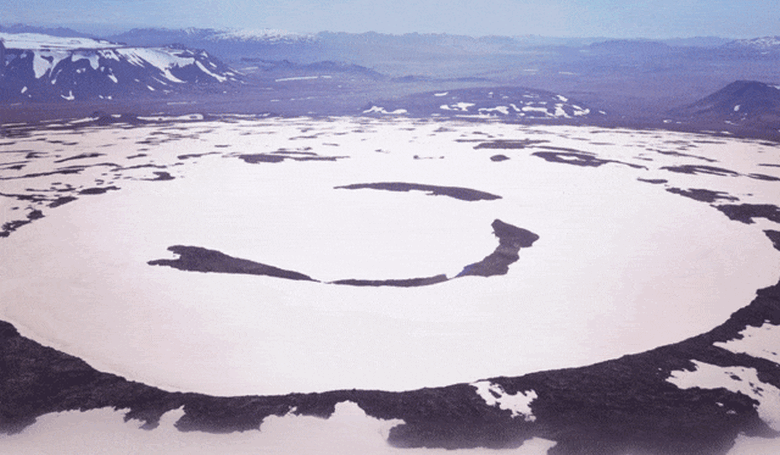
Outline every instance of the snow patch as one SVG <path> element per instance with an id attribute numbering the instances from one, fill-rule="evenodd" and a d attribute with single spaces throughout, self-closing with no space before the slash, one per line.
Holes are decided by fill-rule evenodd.
<path id="1" fill-rule="evenodd" d="M 99 40 L 87 38 L 57 37 L 43 34 L 29 33 L 14 34 L 10 33 L 0 33 L 0 37 L 4 42 L 6 48 L 30 50 L 47 50 L 58 49 L 65 50 L 88 49 L 102 49 L 116 47 L 121 45 L 104 40 Z"/>
<path id="2" fill-rule="evenodd" d="M 33 52 L 33 68 L 36 79 L 39 79 L 56 67 L 59 62 L 69 57 L 71 55 L 66 51 L 53 51 L 43 50 L 39 51 Z"/>
<path id="3" fill-rule="evenodd" d="M 737 112 L 740 110 L 741 106 L 742 105 L 735 105 L 733 109 L 736 113 Z"/>
<path id="4" fill-rule="evenodd" d="M 752 437 L 739 434 L 736 439 L 734 445 L 728 453 L 727 455 L 775 455 L 780 453 L 780 439 L 774 438 Z"/>
<path id="5" fill-rule="evenodd" d="M 578 106 L 574 105 L 573 108 L 575 109 L 574 114 L 576 116 L 585 116 L 589 114 L 590 114 L 590 109 L 584 109 Z"/>
<path id="6" fill-rule="evenodd" d="M 434 96 L 437 97 L 442 97 L 448 95 L 449 92 L 444 92 L 442 93 L 435 93 Z"/>
<path id="7" fill-rule="evenodd" d="M 458 110 L 467 111 L 468 111 L 468 108 L 473 106 L 475 105 L 474 103 L 460 102 L 454 105 Z"/>
<path id="8" fill-rule="evenodd" d="M 451 450 L 419 448 L 396 448 L 387 443 L 390 429 L 405 422 L 399 419 L 385 420 L 369 416 L 355 403 L 347 401 L 336 404 L 334 412 L 329 418 L 294 415 L 294 407 L 286 415 L 265 417 L 259 430 L 222 434 L 180 431 L 174 426 L 185 414 L 183 408 L 168 411 L 161 416 L 158 428 L 150 431 L 139 428 L 141 423 L 136 420 L 125 420 L 126 411 L 107 408 L 85 411 L 70 411 L 43 415 L 22 433 L 0 436 L 0 441 L 6 453 L 22 454 L 61 455 L 141 453 L 151 455 L 170 455 L 227 453 L 233 455 L 282 455 L 361 454 L 384 455 L 472 455 L 496 455 L 499 451 L 484 448 Z M 500 455 L 544 455 L 557 444 L 553 441 L 536 437 L 525 441 L 519 448 L 501 450 Z"/>
<path id="9" fill-rule="evenodd" d="M 543 107 L 525 106 L 522 109 L 522 111 L 527 112 L 539 112 L 548 115 L 547 109 Z"/>
<path id="10" fill-rule="evenodd" d="M 97 52 L 98 56 L 103 58 L 108 59 L 119 61 L 120 59 L 116 52 L 112 50 L 102 50 Z"/>
<path id="11" fill-rule="evenodd" d="M 82 60 L 88 60 L 93 70 L 98 70 L 99 66 L 99 57 L 98 53 L 93 52 L 89 53 L 74 53 L 71 58 L 71 61 L 76 62 Z"/>
<path id="12" fill-rule="evenodd" d="M 441 104 L 440 109 L 445 110 L 457 110 L 465 112 L 467 112 L 469 107 L 471 107 L 475 105 L 474 103 L 460 102 L 451 106 L 449 105 L 442 105 Z"/>
<path id="13" fill-rule="evenodd" d="M 116 52 L 134 66 L 145 67 L 149 64 L 160 70 L 165 78 L 173 82 L 180 83 L 185 83 L 173 75 L 170 70 L 175 67 L 181 68 L 194 64 L 196 59 L 189 57 L 182 57 L 175 54 L 176 50 L 163 48 L 130 48 L 126 49 L 118 49 Z"/>
<path id="14" fill-rule="evenodd" d="M 319 78 L 319 76 L 303 76 L 301 77 L 293 77 L 276 79 L 275 82 L 300 81 L 303 80 L 314 80 Z"/>
<path id="15" fill-rule="evenodd" d="M 369 109 L 362 112 L 365 113 L 377 113 L 389 115 L 399 115 L 406 114 L 408 111 L 404 109 L 399 109 L 392 111 L 388 111 L 382 107 L 374 106 Z"/>
<path id="16" fill-rule="evenodd" d="M 555 117 L 564 118 L 571 118 L 565 111 L 563 108 L 563 104 L 556 104 L 555 107 L 555 113 L 553 114 Z"/>
<path id="17" fill-rule="evenodd" d="M 509 107 L 505 106 L 496 106 L 498 107 L 490 108 L 480 108 L 479 111 L 480 113 L 485 112 L 498 112 L 504 115 L 509 115 Z"/>
<path id="18" fill-rule="evenodd" d="M 512 411 L 512 418 L 520 416 L 524 417 L 525 421 L 532 422 L 536 420 L 530 405 L 538 396 L 534 390 L 523 392 L 519 392 L 514 395 L 508 395 L 500 385 L 491 383 L 490 381 L 481 381 L 469 384 L 476 388 L 477 394 L 485 401 L 488 406 L 494 406 L 498 405 L 500 409 Z"/>
<path id="19" fill-rule="evenodd" d="M 167 117 L 165 116 L 139 116 L 138 119 L 145 121 L 165 122 L 188 121 L 200 121 L 204 120 L 204 116 L 201 114 L 187 114 L 187 115 Z M 176 103 L 179 104 L 192 104 L 190 103 Z M 169 106 L 175 103 L 167 103 Z"/>
<path id="20" fill-rule="evenodd" d="M 69 91 L 69 93 L 66 97 L 66 95 L 59 95 L 64 99 L 70 101 L 74 100 L 75 98 L 75 97 L 72 92 L 73 91 Z"/>
<path id="21" fill-rule="evenodd" d="M 91 122 L 99 119 L 99 117 L 85 117 L 87 118 L 78 119 L 68 122 L 69 124 L 76 125 Z"/>
<path id="22" fill-rule="evenodd" d="M 195 63 L 198 67 L 202 71 L 208 75 L 215 79 L 219 82 L 225 82 L 227 79 L 227 77 L 221 76 L 212 72 L 204 66 L 201 62 L 196 60 Z"/>
<path id="23" fill-rule="evenodd" d="M 741 338 L 730 340 L 726 342 L 716 342 L 714 345 L 735 353 L 743 353 L 758 358 L 762 358 L 780 364 L 780 326 L 771 324 L 767 321 L 760 327 L 749 326 L 740 332 Z"/>
<path id="24" fill-rule="evenodd" d="M 692 360 L 695 366 L 695 371 L 680 370 L 672 372 L 667 381 L 682 389 L 698 388 L 707 389 L 716 389 L 723 388 L 736 393 L 741 393 L 759 402 L 757 408 L 758 416 L 774 430 L 780 431 L 780 389 L 760 381 L 756 369 L 736 366 L 723 367 Z"/>

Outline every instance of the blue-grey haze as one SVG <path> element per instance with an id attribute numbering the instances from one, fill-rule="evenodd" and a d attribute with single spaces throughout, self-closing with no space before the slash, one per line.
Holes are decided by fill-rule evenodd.
<path id="1" fill-rule="evenodd" d="M 69 26 L 85 31 L 111 31 L 135 27 L 276 29 L 307 33 L 323 31 L 402 33 L 445 33 L 477 36 L 494 35 L 516 36 L 532 34 L 546 36 L 573 37 L 601 36 L 619 38 L 663 38 L 705 36 L 719 36 L 735 38 L 780 35 L 780 0 L 644 0 L 488 0 L 480 2 L 469 0 L 195 0 L 188 1 L 161 0 L 11 0 L 0 3 L 0 24 L 22 23 L 49 26 Z"/>

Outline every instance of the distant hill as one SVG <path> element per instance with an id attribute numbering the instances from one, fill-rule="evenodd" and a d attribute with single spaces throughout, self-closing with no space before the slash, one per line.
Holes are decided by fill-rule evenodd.
<path id="1" fill-rule="evenodd" d="M 649 40 L 609 40 L 591 44 L 588 48 L 593 51 L 624 53 L 639 53 L 644 55 L 651 54 L 664 54 L 672 51 L 673 47 L 668 44 L 659 41 Z"/>
<path id="2" fill-rule="evenodd" d="M 58 37 L 91 37 L 87 34 L 76 31 L 69 28 L 61 27 L 52 28 L 31 26 L 23 24 L 15 24 L 6 26 L 0 25 L 0 33 L 6 33 L 15 34 L 28 33 L 43 34 Z"/>
<path id="3" fill-rule="evenodd" d="M 780 85 L 773 85 L 756 81 L 736 81 L 716 92 L 696 102 L 681 109 L 674 111 L 675 114 L 683 116 L 728 120 L 736 122 L 768 116 L 780 116 Z"/>
<path id="4" fill-rule="evenodd" d="M 670 118 L 664 122 L 691 126 L 701 130 L 716 131 L 727 131 L 743 135 L 757 136 L 776 140 L 780 140 L 778 133 L 780 129 L 780 84 L 770 84 L 762 82 L 741 80 L 732 83 L 714 93 L 688 105 L 668 112 Z"/>
<path id="5" fill-rule="evenodd" d="M 663 40 L 662 42 L 671 46 L 680 47 L 694 47 L 698 48 L 717 47 L 731 42 L 733 40 L 712 36 L 705 37 L 677 38 Z"/>
<path id="6" fill-rule="evenodd" d="M 376 80 L 386 78 L 380 73 L 360 65 L 348 64 L 342 62 L 326 61 L 321 61 L 308 64 L 299 64 L 286 60 L 278 61 L 244 57 L 241 60 L 242 63 L 255 66 L 257 70 L 276 73 L 285 73 L 287 77 L 293 77 L 297 75 L 309 75 L 323 73 L 333 74 L 336 73 L 363 77 Z M 248 69 L 256 69 L 249 66 Z"/>

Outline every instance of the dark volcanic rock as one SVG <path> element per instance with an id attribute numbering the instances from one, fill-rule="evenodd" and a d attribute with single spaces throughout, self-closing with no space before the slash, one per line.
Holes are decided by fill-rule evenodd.
<path id="1" fill-rule="evenodd" d="M 26 217 L 30 220 L 35 220 L 40 219 L 44 217 L 43 213 L 39 210 L 32 210 Z"/>
<path id="2" fill-rule="evenodd" d="M 780 181 L 780 178 L 763 174 L 759 174 L 753 173 L 748 175 L 748 177 L 758 180 L 771 181 Z"/>
<path id="3" fill-rule="evenodd" d="M 416 287 L 432 285 L 448 281 L 447 275 L 442 274 L 431 277 L 388 280 L 366 280 L 350 279 L 334 281 L 332 284 L 355 286 L 365 286 L 378 287 L 382 286 L 401 287 Z"/>
<path id="4" fill-rule="evenodd" d="M 534 152 L 532 155 L 539 157 L 549 162 L 561 163 L 587 167 L 597 167 L 609 163 L 609 160 L 600 159 L 591 154 L 575 152 L 556 152 L 549 151 L 545 152 Z"/>
<path id="5" fill-rule="evenodd" d="M 48 205 L 49 208 L 55 208 L 70 202 L 77 200 L 77 198 L 72 196 L 63 196 L 65 197 L 60 197 L 55 200 Z"/>
<path id="6" fill-rule="evenodd" d="M 498 162 L 509 160 L 509 157 L 508 157 L 504 155 L 500 154 L 498 155 L 494 155 L 490 157 L 491 161 Z"/>
<path id="7" fill-rule="evenodd" d="M 514 140 L 499 139 L 490 141 L 481 142 L 473 148 L 476 149 L 523 149 L 537 144 L 549 142 L 548 140 L 534 140 L 530 139 Z"/>
<path id="8" fill-rule="evenodd" d="M 738 200 L 738 198 L 731 196 L 724 192 L 708 190 L 706 189 L 689 189 L 685 190 L 678 188 L 667 188 L 666 191 L 696 200 L 703 202 L 712 203 L 719 200 L 736 201 Z"/>
<path id="9" fill-rule="evenodd" d="M 263 163 L 276 163 L 284 161 L 286 158 L 285 156 L 266 154 L 245 154 L 238 157 L 245 162 L 250 164 Z"/>
<path id="10" fill-rule="evenodd" d="M 776 223 L 780 223 L 780 208 L 774 205 L 768 204 L 737 204 L 733 205 L 722 205 L 715 207 L 733 220 L 749 224 L 753 224 L 753 218 L 765 218 Z"/>
<path id="11" fill-rule="evenodd" d="M 17 433 L 35 422 L 37 417 L 49 413 L 73 410 L 85 410 L 112 407 L 128 409 L 137 417 L 143 415 L 150 426 L 154 427 L 162 414 L 181 405 L 177 398 L 180 394 L 171 394 L 141 384 L 128 382 L 120 377 L 96 371 L 80 359 L 43 346 L 20 335 L 10 323 L 0 321 L 0 397 L 0 433 Z"/>
<path id="12" fill-rule="evenodd" d="M 549 151 L 535 152 L 531 155 L 539 157 L 549 162 L 568 164 L 585 167 L 598 167 L 606 164 L 613 163 L 625 165 L 634 168 L 647 169 L 643 166 L 615 160 L 611 160 L 598 158 L 596 154 L 579 150 L 560 147 L 548 146 L 538 146 Z"/>
<path id="13" fill-rule="evenodd" d="M 469 383 L 404 392 L 352 390 L 278 396 L 213 397 L 194 393 L 171 393 L 94 370 L 83 361 L 20 336 L 11 324 L 0 322 L 0 433 L 17 433 L 35 422 L 37 417 L 54 412 L 112 407 L 127 410 L 125 418 L 145 422 L 143 428 L 154 429 L 165 412 L 183 407 L 185 415 L 175 424 L 180 431 L 227 432 L 261 430 L 265 417 L 290 414 L 329 418 L 339 402 L 352 401 L 370 416 L 382 419 L 400 419 L 405 422 L 391 429 L 388 440 L 395 447 L 468 448 L 515 448 L 534 436 L 557 442 L 549 454 L 562 455 L 647 453 L 657 455 L 726 455 L 739 434 L 757 437 L 778 437 L 778 433 L 770 429 L 758 416 L 755 399 L 723 388 L 679 388 L 668 381 L 672 371 L 695 370 L 692 360 L 723 367 L 733 366 L 755 369 L 762 383 L 780 387 L 779 365 L 764 359 L 734 353 L 713 344 L 739 338 L 741 331 L 767 323 L 780 326 L 780 283 L 758 291 L 752 303 L 733 314 L 725 323 L 709 332 L 672 345 L 584 367 L 541 372 L 515 377 L 499 377 L 488 380 L 510 396 L 532 390 L 537 396 L 530 404 L 532 419 L 513 415 L 511 411 L 486 403 Z"/>
<path id="14" fill-rule="evenodd" d="M 144 179 L 142 180 L 151 181 L 168 181 L 176 179 L 169 173 L 164 171 L 158 171 L 160 172 L 155 172 L 153 173 L 157 176 L 155 178 L 149 179 Z"/>
<path id="15" fill-rule="evenodd" d="M 278 163 L 286 160 L 301 161 L 335 161 L 348 157 L 332 156 L 322 156 L 311 153 L 294 153 L 276 152 L 271 154 L 259 153 L 261 154 L 243 154 L 238 156 L 238 158 L 249 164 L 264 163 Z"/>
<path id="16" fill-rule="evenodd" d="M 189 271 L 257 275 L 274 277 L 295 280 L 316 281 L 307 275 L 243 259 L 235 258 L 214 250 L 210 250 L 199 247 L 175 245 L 168 248 L 172 253 L 179 255 L 178 259 L 170 260 L 164 259 L 149 261 L 148 265 L 168 266 L 180 270 Z"/>
<path id="17" fill-rule="evenodd" d="M 35 220 L 43 218 L 44 214 L 39 210 L 34 209 L 27 214 L 27 220 L 16 220 L 4 223 L 0 228 L 0 238 L 9 237 L 11 232 L 13 232 L 20 227 L 28 224 Z"/>
<path id="18" fill-rule="evenodd" d="M 167 249 L 180 256 L 176 260 L 163 259 L 148 261 L 149 265 L 169 266 L 184 271 L 191 271 L 259 275 L 296 280 L 319 281 L 300 273 L 281 269 L 261 263 L 229 256 L 218 251 L 197 247 L 176 245 Z M 481 261 L 466 267 L 456 278 L 469 275 L 490 276 L 507 274 L 509 265 L 519 260 L 518 252 L 520 248 L 529 247 L 539 238 L 536 234 L 495 219 L 492 225 L 495 234 L 499 239 L 499 245 L 494 252 Z M 404 279 L 344 279 L 330 282 L 330 284 L 354 286 L 365 286 L 416 287 L 432 285 L 448 281 L 446 274 L 440 274 L 435 276 Z"/>
<path id="19" fill-rule="evenodd" d="M 767 231 L 764 231 L 767 236 L 772 241 L 774 248 L 780 251 L 780 231 L 769 230 L 765 230 Z"/>
<path id="20" fill-rule="evenodd" d="M 703 174 L 721 176 L 738 176 L 738 173 L 730 170 L 712 166 L 700 165 L 682 165 L 680 166 L 671 166 L 661 167 L 661 169 L 667 170 L 672 172 L 690 174 L 692 175 Z"/>
<path id="21" fill-rule="evenodd" d="M 335 187 L 335 189 L 348 189 L 352 190 L 359 189 L 373 189 L 399 192 L 418 191 L 424 191 L 431 195 L 442 195 L 465 201 L 494 200 L 502 198 L 500 196 L 468 188 L 439 186 L 399 182 L 382 182 L 378 183 L 355 184 Z"/>
<path id="22" fill-rule="evenodd" d="M 499 238 L 499 245 L 496 250 L 481 261 L 467 266 L 456 277 L 469 276 L 484 276 L 505 275 L 508 271 L 508 266 L 519 259 L 518 251 L 522 248 L 530 247 L 539 237 L 539 236 L 527 230 L 513 226 L 497 219 L 491 224 L 494 230 L 494 234 Z"/>
<path id="23" fill-rule="evenodd" d="M 54 161 L 54 163 L 60 163 L 73 160 L 85 159 L 94 158 L 106 155 L 102 153 L 84 153 L 79 155 L 69 157 Z"/>
<path id="24" fill-rule="evenodd" d="M 185 160 L 205 156 L 217 154 L 220 154 L 217 152 L 208 152 L 206 153 L 186 154 L 179 155 L 178 154 L 177 159 L 181 160 Z"/>
<path id="25" fill-rule="evenodd" d="M 110 186 L 106 187 L 100 187 L 88 188 L 80 191 L 78 194 L 83 195 L 96 195 L 103 194 L 111 190 L 119 190 L 119 188 L 114 186 Z"/>

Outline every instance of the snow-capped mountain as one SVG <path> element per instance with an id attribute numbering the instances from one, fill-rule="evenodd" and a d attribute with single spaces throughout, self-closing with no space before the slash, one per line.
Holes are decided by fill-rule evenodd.
<path id="1" fill-rule="evenodd" d="M 780 51 L 780 36 L 770 36 L 766 37 L 761 37 L 757 38 L 736 40 L 723 46 L 732 49 L 739 49 L 759 51 L 765 52 L 770 51 Z"/>
<path id="2" fill-rule="evenodd" d="M 229 62 L 238 62 L 244 57 L 260 57 L 270 60 L 299 59 L 293 58 L 312 51 L 318 39 L 314 36 L 291 33 L 280 30 L 273 30 L 267 29 L 253 30 L 205 29 L 196 28 L 178 29 L 150 28 L 137 28 L 108 38 L 114 41 L 125 43 L 130 46 L 166 46 L 174 43 L 183 45 L 189 48 L 202 49 Z"/>
<path id="3" fill-rule="evenodd" d="M 1 60 L 0 99 L 8 100 L 25 99 L 38 101 L 108 99 L 177 92 L 200 84 L 218 84 L 239 81 L 239 75 L 206 52 L 176 47 L 129 47 L 109 41 L 74 37 L 57 37 L 32 33 L 16 34 L 0 33 L 0 41 L 4 41 L 4 55 Z"/>
<path id="4" fill-rule="evenodd" d="M 243 29 L 201 29 L 197 28 L 175 29 L 153 28 L 139 28 L 112 37 L 112 39 L 130 44 L 157 45 L 171 43 L 181 43 L 189 45 L 194 42 L 220 42 L 224 41 L 237 42 L 256 42 L 289 43 L 313 41 L 313 36 L 272 29 L 259 29 L 255 30 Z"/>
<path id="5" fill-rule="evenodd" d="M 259 41 L 282 42 L 310 41 L 314 39 L 312 36 L 288 32 L 283 30 L 271 29 L 260 29 L 256 30 L 241 29 L 237 30 L 214 31 L 213 34 L 207 36 L 207 39 L 215 41 L 229 40 L 244 41 Z"/>
<path id="6" fill-rule="evenodd" d="M 554 120 L 581 119 L 606 116 L 606 112 L 591 109 L 583 104 L 561 95 L 550 92 L 516 87 L 501 87 L 497 88 L 484 88 L 462 89 L 416 94 L 398 99 L 369 104 L 362 112 L 366 115 L 405 115 L 415 117 L 444 117 L 490 119 L 515 119 Z"/>

